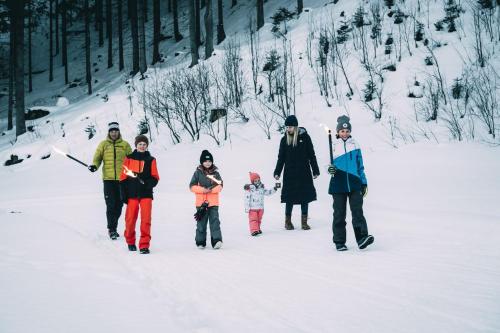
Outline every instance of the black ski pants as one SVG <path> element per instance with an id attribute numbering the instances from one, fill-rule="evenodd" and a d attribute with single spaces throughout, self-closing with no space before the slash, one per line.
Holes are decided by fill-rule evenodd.
<path id="1" fill-rule="evenodd" d="M 219 207 L 217 206 L 211 206 L 201 220 L 197 222 L 196 234 L 195 239 L 197 247 L 199 245 L 206 246 L 207 230 L 207 224 L 209 224 L 210 231 L 211 237 L 211 242 L 212 248 L 218 241 L 222 241 L 222 232 L 221 234 L 219 215 L 218 211 Z"/>
<path id="2" fill-rule="evenodd" d="M 104 180 L 104 196 L 106 205 L 106 209 L 107 225 L 108 231 L 117 231 L 118 221 L 122 211 L 123 204 L 120 195 L 120 188 L 119 181 L 111 180 Z"/>
<path id="3" fill-rule="evenodd" d="M 347 200 L 349 200 L 355 237 L 358 243 L 364 237 L 368 235 L 368 230 L 366 220 L 363 214 L 363 196 L 360 191 L 355 191 L 348 193 L 337 193 L 333 194 L 333 221 L 332 225 L 333 237 L 333 241 L 335 244 L 344 245 L 346 241 L 346 210 Z"/>

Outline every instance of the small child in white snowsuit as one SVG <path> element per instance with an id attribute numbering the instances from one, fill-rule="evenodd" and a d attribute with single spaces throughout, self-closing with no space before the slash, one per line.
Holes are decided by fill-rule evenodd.
<path id="1" fill-rule="evenodd" d="M 244 186 L 245 194 L 245 212 L 248 213 L 249 223 L 250 232 L 252 236 L 256 236 L 262 233 L 261 228 L 261 224 L 264 211 L 264 196 L 268 196 L 274 194 L 278 189 L 275 187 L 271 189 L 266 189 L 263 183 L 261 183 L 259 174 L 251 172 L 249 172 L 251 184 L 247 184 Z"/>

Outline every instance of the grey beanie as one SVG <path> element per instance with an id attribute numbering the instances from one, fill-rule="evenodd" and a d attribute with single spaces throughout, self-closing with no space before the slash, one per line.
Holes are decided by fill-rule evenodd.
<path id="1" fill-rule="evenodd" d="M 349 121 L 350 121 L 350 118 L 347 116 L 343 115 L 337 118 L 337 124 L 336 128 L 337 134 L 340 130 L 344 129 L 348 129 L 350 131 L 352 131 L 352 127 Z"/>
<path id="2" fill-rule="evenodd" d="M 118 122 L 111 122 L 109 123 L 108 124 L 108 132 L 113 130 L 117 130 L 120 131 Z"/>

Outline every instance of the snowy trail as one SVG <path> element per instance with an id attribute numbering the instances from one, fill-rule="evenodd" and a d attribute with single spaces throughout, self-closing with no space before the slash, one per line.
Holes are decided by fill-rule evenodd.
<path id="1" fill-rule="evenodd" d="M 380 151 L 366 156 L 373 172 L 369 173 L 372 185 L 365 207 L 371 233 L 376 237 L 375 244 L 366 251 L 359 251 L 355 245 L 348 215 L 348 253 L 336 253 L 331 242 L 331 199 L 325 194 L 327 185 L 324 177 L 317 182 L 318 201 L 311 205 L 310 231 L 283 231 L 282 208 L 278 196 L 271 197 L 266 204 L 262 237 L 249 237 L 246 217 L 242 210 L 241 181 L 248 168 L 226 162 L 224 177 L 227 185 L 223 192 L 221 214 L 224 248 L 218 252 L 209 248 L 200 251 L 194 245 L 193 197 L 186 188 L 185 177 L 191 170 L 179 170 L 180 176 L 167 170 L 156 194 L 153 208 L 152 253 L 146 256 L 128 252 L 123 237 L 112 243 L 105 234 L 104 207 L 99 179 L 77 168 L 70 168 L 54 159 L 47 162 L 53 172 L 48 173 L 23 167 L 15 178 L 11 170 L 0 170 L 6 188 L 16 188 L 20 179 L 30 190 L 28 195 L 18 192 L 0 194 L 0 231 L 5 240 L 0 244 L 1 300 L 11 300 L 0 307 L 0 332 L 30 331 L 57 332 L 70 322 L 74 332 L 84 332 L 92 321 L 92 332 L 107 332 L 115 330 L 147 329 L 153 332 L 166 330 L 184 332 L 310 332 L 341 331 L 420 332 L 430 330 L 441 332 L 496 332 L 500 330 L 500 276 L 498 240 L 500 211 L 494 189 L 500 188 L 500 177 L 488 179 L 477 174 L 491 174 L 500 167 L 500 161 L 479 164 L 473 173 L 462 161 L 456 146 L 426 150 L 426 154 L 435 161 L 435 165 L 421 164 L 418 172 L 428 177 L 410 177 L 405 173 L 380 170 L 390 165 L 393 170 L 408 170 L 409 156 L 420 153 L 421 147 L 415 146 L 397 151 Z M 488 159 L 490 151 L 473 147 L 462 149 L 476 160 Z M 299 227 L 297 207 L 292 221 Z M 454 165 L 453 169 L 440 167 L 450 163 Z M 123 233 L 123 216 L 118 230 Z"/>

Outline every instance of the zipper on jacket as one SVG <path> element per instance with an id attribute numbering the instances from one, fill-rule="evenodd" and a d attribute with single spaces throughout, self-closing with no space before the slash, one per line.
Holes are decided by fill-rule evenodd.
<path id="1" fill-rule="evenodd" d="M 350 187 L 349 180 L 348 163 L 347 159 L 346 162 L 346 172 L 347 186 L 349 194 L 351 192 Z M 346 141 L 344 141 L 344 150 L 345 154 L 347 154 Z"/>
<path id="2" fill-rule="evenodd" d="M 117 179 L 116 166 L 116 148 L 115 143 L 117 142 L 113 141 L 114 157 L 114 176 L 115 174 L 114 178 L 115 180 Z"/>

